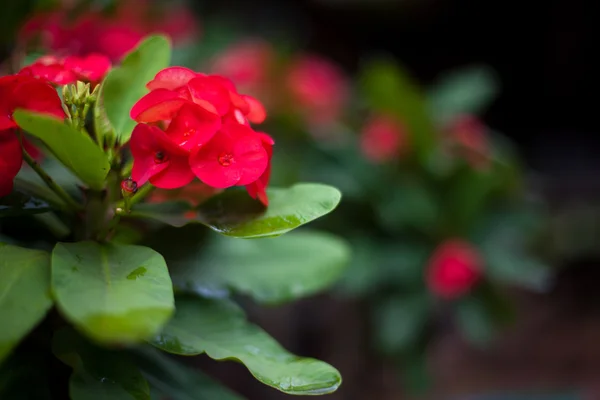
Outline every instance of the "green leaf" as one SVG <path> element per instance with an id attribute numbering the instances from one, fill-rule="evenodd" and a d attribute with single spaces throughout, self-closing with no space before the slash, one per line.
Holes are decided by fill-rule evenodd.
<path id="1" fill-rule="evenodd" d="M 304 184 L 297 184 L 289 188 L 273 188 L 268 190 L 269 206 L 265 211 L 259 202 L 252 199 L 243 191 L 230 190 L 216 196 L 201 204 L 198 209 L 200 222 L 223 235 L 242 238 L 255 238 L 279 236 L 331 212 L 339 203 L 341 199 L 341 194 L 335 187 L 319 184 L 306 183 Z"/>
<path id="2" fill-rule="evenodd" d="M 76 243 L 57 243 L 52 255 L 52 287 L 58 307 L 68 320 L 90 337 L 100 342 L 119 343 L 129 343 L 143 340 L 157 333 L 169 318 L 174 310 L 174 303 L 172 285 L 164 258 L 158 253 L 147 247 L 127 245 L 101 244 L 93 242 L 80 242 Z"/>
<path id="3" fill-rule="evenodd" d="M 242 400 L 243 398 L 199 371 L 186 367 L 167 356 L 163 353 L 153 348 L 142 348 L 134 354 L 136 362 L 144 376 L 153 388 L 164 398 L 175 400 Z"/>
<path id="4" fill-rule="evenodd" d="M 333 284 L 340 276 L 350 257 L 350 250 L 347 244 L 339 238 L 330 234 L 313 231 L 301 231 L 273 239 L 255 240 L 250 241 L 234 240 L 217 236 L 209 247 L 194 245 L 194 251 L 187 255 L 178 247 L 172 247 L 170 243 L 165 243 L 164 249 L 158 249 L 165 257 L 170 268 L 175 286 L 182 289 L 203 292 L 229 288 L 247 295 L 262 303 L 280 303 L 308 296 L 323 290 Z"/>
<path id="5" fill-rule="evenodd" d="M 11 216 L 15 216 L 37 214 L 44 213 L 52 210 L 51 206 L 45 200 L 22 193 L 18 191 L 14 191 L 6 196 L 0 197 L 0 217 Z"/>
<path id="6" fill-rule="evenodd" d="M 74 331 L 70 329 L 65 329 L 57 331 L 53 339 L 52 350 L 55 356 L 73 369 L 69 385 L 70 399 L 77 400 L 150 400 L 150 392 L 148 384 L 137 367 L 127 356 L 124 352 L 101 349 L 88 342 Z"/>
<path id="7" fill-rule="evenodd" d="M 177 298 L 177 310 L 173 319 L 167 324 L 162 333 L 156 336 L 151 343 L 162 350 L 175 354 L 192 356 L 204 353 L 216 360 L 234 359 L 243 363 L 257 380 L 263 383 L 288 394 L 303 395 L 327 394 L 336 390 L 341 383 L 341 376 L 335 368 L 321 361 L 299 357 L 288 352 L 264 331 L 258 327 L 249 323 L 241 309 L 231 302 L 187 297 Z"/>
<path id="8" fill-rule="evenodd" d="M 394 297 L 377 304 L 374 314 L 375 337 L 377 347 L 383 352 L 387 354 L 396 354 L 412 349 L 421 338 L 423 331 L 431 313 L 431 299 L 427 293 L 416 293 L 416 294 Z"/>
<path id="9" fill-rule="evenodd" d="M 489 68 L 485 66 L 472 66 L 445 74 L 431 87 L 428 95 L 430 107 L 433 115 L 441 122 L 446 122 L 451 118 L 455 117 L 462 114 L 478 114 L 485 110 L 498 94 L 499 90 L 499 85 L 494 72 Z"/>
<path id="10" fill-rule="evenodd" d="M 52 305 L 49 291 L 50 281 L 50 258 L 48 253 L 41 251 L 23 248 L 10 245 L 0 244 L 0 320 L 2 324 L 0 331 L 0 363 L 19 342 L 26 335 L 42 320 Z"/>
<path id="11" fill-rule="evenodd" d="M 154 205 L 150 204 L 137 206 L 129 216 L 135 218 L 151 218 L 176 227 L 181 227 L 190 223 L 199 222 L 219 233 L 228 236 L 240 238 L 259 238 L 279 236 L 331 212 L 339 203 L 341 199 L 341 193 L 336 188 L 321 184 L 304 183 L 295 185 L 289 188 L 274 188 L 268 189 L 269 207 L 265 208 L 260 202 L 249 197 L 245 190 L 231 189 L 211 198 L 197 208 L 198 218 L 183 217 L 185 212 L 191 210 L 189 205 L 184 202 L 173 202 Z"/>
<path id="12" fill-rule="evenodd" d="M 110 168 L 107 156 L 88 135 L 55 118 L 18 109 L 14 114 L 14 119 L 24 130 L 43 141 L 52 153 L 70 170 L 93 189 L 99 190 L 103 188 L 105 180 Z"/>
<path id="13" fill-rule="evenodd" d="M 435 142 L 435 127 L 429 111 L 425 97 L 418 85 L 400 66 L 389 60 L 380 59 L 371 61 L 362 71 L 361 82 L 362 89 L 368 104 L 375 112 L 386 113 L 394 116 L 406 127 L 411 143 L 423 161 L 425 161 Z"/>
<path id="14" fill-rule="evenodd" d="M 130 111 L 135 103 L 148 92 L 145 85 L 161 70 L 169 66 L 171 54 L 171 46 L 168 38 L 160 35 L 148 37 L 123 59 L 120 66 L 111 70 L 105 79 L 102 87 L 103 103 L 108 119 L 113 127 L 119 143 L 124 144 L 128 141 L 136 122 L 130 118 Z"/>

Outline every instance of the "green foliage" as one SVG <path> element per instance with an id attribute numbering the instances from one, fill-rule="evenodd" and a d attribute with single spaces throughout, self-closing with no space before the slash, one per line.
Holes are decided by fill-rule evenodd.
<path id="1" fill-rule="evenodd" d="M 362 69 L 360 83 L 369 107 L 376 112 L 391 115 L 406 127 L 410 142 L 421 159 L 425 160 L 434 145 L 436 138 L 435 127 L 430 115 L 426 99 L 421 90 L 408 74 L 398 65 L 390 60 L 379 59 L 371 61 Z"/>
<path id="2" fill-rule="evenodd" d="M 101 91 L 102 99 L 96 103 L 98 108 L 104 106 L 106 115 L 114 130 L 118 142 L 122 144 L 127 143 L 136 123 L 131 119 L 129 114 L 132 107 L 141 97 L 147 93 L 146 84 L 162 69 L 169 65 L 171 54 L 171 48 L 169 40 L 164 36 L 157 35 L 148 37 L 142 42 L 122 60 L 121 65 L 111 70 L 105 79 Z M 95 113 L 101 119 L 104 112 L 98 109 Z"/>
<path id="3" fill-rule="evenodd" d="M 180 289 L 200 293 L 225 292 L 229 289 L 248 295 L 258 302 L 271 304 L 291 301 L 317 293 L 332 285 L 340 276 L 350 257 L 350 250 L 344 241 L 330 234 L 313 231 L 294 232 L 278 238 L 246 241 L 216 237 L 207 245 L 200 245 L 193 227 L 185 228 L 179 235 L 174 231 L 171 240 L 154 245 L 167 259 L 175 286 Z"/>
<path id="4" fill-rule="evenodd" d="M 160 334 L 151 341 L 154 346 L 171 353 L 190 356 L 205 353 L 210 357 L 217 360 L 233 359 L 243 363 L 254 376 L 263 383 L 288 394 L 305 395 L 325 394 L 335 391 L 341 383 L 341 377 L 336 369 L 323 362 L 307 358 L 302 358 L 288 352 L 262 330 L 246 321 L 243 311 L 233 303 L 227 301 L 203 299 L 188 297 L 177 297 L 177 312 Z"/>
<path id="5" fill-rule="evenodd" d="M 473 66 L 459 69 L 442 75 L 438 81 L 428 90 L 428 96 L 430 110 L 435 119 L 440 122 L 446 122 L 450 119 L 459 115 L 466 114 L 477 115 L 484 111 L 497 96 L 499 91 L 499 85 L 495 74 L 489 67 L 483 66 Z"/>
<path id="6" fill-rule="evenodd" d="M 27 195 L 19 191 L 14 191 L 6 196 L 0 197 L 0 217 L 10 216 L 14 216 L 44 213 L 52 210 L 51 206 L 44 200 L 31 195 Z"/>
<path id="7" fill-rule="evenodd" d="M 71 400 L 101 400 L 105 399 L 124 400 L 150 400 L 150 394 L 148 384 L 135 364 L 122 352 L 102 349 L 91 344 L 72 330 L 64 329 L 56 332 L 52 342 L 52 350 L 56 357 L 73 369 L 69 385 L 69 392 Z"/>
<path id="8" fill-rule="evenodd" d="M 0 364 L 9 353 L 21 340 L 26 335 L 42 320 L 53 304 L 49 294 L 50 278 L 50 258 L 48 253 L 0 243 L 0 321 L 2 321 L 2 329 L 0 329 Z"/>
<path id="9" fill-rule="evenodd" d="M 125 344 L 142 340 L 150 337 L 158 332 L 171 315 L 174 309 L 173 290 L 166 264 L 162 256 L 150 248 L 89 242 L 57 243 L 52 255 L 52 289 L 59 309 L 69 321 L 92 338 L 101 342 Z"/>
<path id="10" fill-rule="evenodd" d="M 99 190 L 104 188 L 105 180 L 110 168 L 108 157 L 87 134 L 55 118 L 18 109 L 14 114 L 14 118 L 21 128 L 42 141 L 59 160 L 85 183 L 94 189 Z"/>

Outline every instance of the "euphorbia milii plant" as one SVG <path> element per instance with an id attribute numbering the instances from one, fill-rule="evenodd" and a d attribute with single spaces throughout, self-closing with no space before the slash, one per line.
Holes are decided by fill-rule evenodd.
<path id="1" fill-rule="evenodd" d="M 316 231 L 288 232 L 334 210 L 340 199 L 339 190 L 323 184 L 297 184 L 288 188 L 269 188 L 272 155 L 276 153 L 276 138 L 254 127 L 268 117 L 260 100 L 240 92 L 226 76 L 206 74 L 177 66 L 169 67 L 170 44 L 164 36 L 151 36 L 116 64 L 104 54 L 45 56 L 13 75 L 0 77 L 0 337 L 0 398 L 149 399 L 151 391 L 161 398 L 203 398 L 236 399 L 240 397 L 192 369 L 179 365 L 162 352 L 191 356 L 204 353 L 216 360 L 232 359 L 243 363 L 260 382 L 289 394 L 324 394 L 334 391 L 342 381 L 337 370 L 324 362 L 292 355 L 258 327 L 247 321 L 243 310 L 229 296 L 239 292 L 261 303 L 282 303 L 323 290 L 337 279 L 348 259 L 348 247 L 337 237 Z M 228 238 L 264 238 L 252 242 Z"/>

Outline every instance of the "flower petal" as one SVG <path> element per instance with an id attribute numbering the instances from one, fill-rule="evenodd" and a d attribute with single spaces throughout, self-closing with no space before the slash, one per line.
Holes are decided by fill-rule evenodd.
<path id="1" fill-rule="evenodd" d="M 197 75 L 197 73 L 187 68 L 177 66 L 166 68 L 157 73 L 154 79 L 145 86 L 150 90 L 154 90 L 162 88 L 164 89 L 175 90 L 188 84 L 190 80 L 194 79 Z"/>
<path id="2" fill-rule="evenodd" d="M 166 132 L 177 144 L 188 150 L 207 143 L 221 127 L 221 118 L 215 113 L 211 112 L 200 106 L 193 103 L 188 103 L 183 106 L 170 124 Z"/>
<path id="3" fill-rule="evenodd" d="M 165 89 L 157 89 L 147 94 L 138 101 L 132 108 L 130 113 L 130 117 L 138 122 L 143 122 L 148 123 L 172 119 L 183 105 L 187 102 L 185 99 L 181 98 L 179 94 L 173 91 Z"/>

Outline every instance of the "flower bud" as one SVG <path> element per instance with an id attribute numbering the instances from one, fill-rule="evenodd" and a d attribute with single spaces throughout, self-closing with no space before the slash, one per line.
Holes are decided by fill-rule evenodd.
<path id="1" fill-rule="evenodd" d="M 137 182 L 136 182 L 130 178 L 127 178 L 121 182 L 121 188 L 123 197 L 127 197 L 131 196 L 137 192 L 138 188 Z"/>

